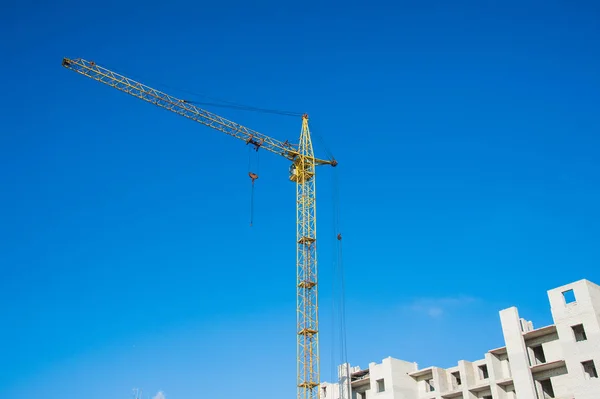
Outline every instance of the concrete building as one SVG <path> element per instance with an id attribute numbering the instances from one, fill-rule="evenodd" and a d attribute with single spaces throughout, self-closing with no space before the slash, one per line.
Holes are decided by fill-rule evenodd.
<path id="1" fill-rule="evenodd" d="M 600 399 L 600 380 L 597 375 L 600 368 L 600 286 L 585 279 L 547 291 L 554 324 L 535 329 L 530 321 L 521 318 L 515 306 L 499 312 L 505 346 L 487 351 L 483 359 L 471 362 L 462 360 L 455 366 L 447 369 L 436 367 L 420 369 L 416 364 L 388 357 L 378 364 L 372 362 L 365 370 L 345 364 L 339 367 L 340 383 L 322 383 L 320 394 L 320 399 L 442 399 Z"/>

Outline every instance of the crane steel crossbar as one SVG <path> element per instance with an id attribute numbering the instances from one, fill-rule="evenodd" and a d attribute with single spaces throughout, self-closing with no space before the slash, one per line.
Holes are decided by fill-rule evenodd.
<path id="1" fill-rule="evenodd" d="M 176 98 L 120 75 L 81 58 L 73 59 L 63 58 L 62 66 L 124 92 L 242 140 L 255 146 L 257 150 L 262 148 L 284 157 L 292 162 L 289 179 L 296 184 L 296 241 L 297 345 L 297 399 L 319 399 L 320 375 L 319 371 L 318 318 L 318 298 L 315 173 L 318 165 L 337 165 L 336 159 L 324 160 L 315 158 L 308 123 L 308 115 L 303 115 L 299 143 L 295 145 L 279 141 L 192 105 L 188 102 Z"/>
<path id="2" fill-rule="evenodd" d="M 244 141 L 248 144 L 253 144 L 257 149 L 261 148 L 282 156 L 293 161 L 299 154 L 298 145 L 280 141 L 231 121 L 196 106 L 185 100 L 179 99 L 97 65 L 95 62 L 78 58 L 74 59 L 64 58 L 62 62 L 62 66 L 148 102 L 203 124 Z M 315 165 L 335 164 L 335 160 L 326 160 L 314 158 Z"/>

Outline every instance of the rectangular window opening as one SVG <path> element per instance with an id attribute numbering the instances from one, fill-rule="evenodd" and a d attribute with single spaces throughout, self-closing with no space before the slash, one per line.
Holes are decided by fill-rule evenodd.
<path id="1" fill-rule="evenodd" d="M 541 364 L 546 363 L 545 353 L 544 352 L 543 347 L 544 346 L 540 345 L 538 346 L 530 348 L 532 349 L 535 361 L 534 365 L 537 364 Z"/>
<path id="2" fill-rule="evenodd" d="M 587 340 L 587 338 L 583 324 L 579 324 L 579 325 L 572 326 L 573 334 L 574 332 L 575 340 L 578 342 Z"/>
<path id="3" fill-rule="evenodd" d="M 377 392 L 384 392 L 385 390 L 385 386 L 384 379 L 380 379 L 376 381 L 377 383 Z"/>
<path id="4" fill-rule="evenodd" d="M 480 379 L 488 379 L 489 377 L 489 375 L 487 365 L 481 365 L 483 366 L 479 366 L 479 371 Z"/>
<path id="5" fill-rule="evenodd" d="M 452 375 L 452 379 L 453 385 L 456 389 L 462 385 L 461 377 L 460 376 L 460 372 L 454 372 L 450 375 Z"/>
<path id="6" fill-rule="evenodd" d="M 584 371 L 585 378 L 589 380 L 589 379 L 598 378 L 598 374 L 593 360 L 589 360 L 591 361 L 582 362 L 582 364 Z"/>
<path id="7" fill-rule="evenodd" d="M 572 289 L 562 292 L 563 297 L 565 301 L 565 304 L 575 303 L 576 301 L 575 295 L 573 289 Z"/>
<path id="8" fill-rule="evenodd" d="M 543 396 L 542 395 L 543 399 L 551 399 L 555 398 L 555 396 L 552 384 L 550 379 L 545 379 L 547 380 L 543 380 L 539 381 Z"/>
<path id="9" fill-rule="evenodd" d="M 433 379 L 430 379 L 425 381 L 426 385 L 426 392 L 434 392 L 435 390 L 434 383 Z"/>

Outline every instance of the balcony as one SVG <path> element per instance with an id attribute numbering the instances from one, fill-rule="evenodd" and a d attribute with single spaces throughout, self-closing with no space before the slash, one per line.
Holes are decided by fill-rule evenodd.
<path id="1" fill-rule="evenodd" d="M 558 360 L 556 361 L 548 362 L 534 365 L 529 367 L 533 375 L 546 371 L 558 369 L 562 367 L 565 367 L 565 361 L 563 360 Z"/>
<path id="2" fill-rule="evenodd" d="M 362 370 L 351 374 L 351 385 L 353 389 L 364 385 L 369 385 L 370 383 L 370 376 L 369 369 L 365 369 L 367 370 Z"/>

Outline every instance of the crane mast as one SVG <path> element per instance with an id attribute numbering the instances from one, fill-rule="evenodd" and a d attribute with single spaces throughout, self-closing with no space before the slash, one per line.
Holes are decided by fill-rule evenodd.
<path id="1" fill-rule="evenodd" d="M 308 114 L 302 115 L 302 126 L 298 145 L 280 141 L 231 121 L 187 102 L 157 90 L 80 58 L 75 59 L 63 58 L 62 65 L 66 68 L 148 102 L 244 141 L 257 149 L 261 148 L 284 157 L 292 162 L 290 170 L 290 180 L 296 184 L 296 227 L 297 317 L 297 399 L 318 399 L 320 380 L 319 364 L 318 283 L 316 222 L 316 202 L 315 179 L 316 166 L 323 165 L 337 166 L 336 159 L 327 160 L 314 157 L 311 137 L 308 124 Z"/>
<path id="2" fill-rule="evenodd" d="M 308 127 L 308 117 L 304 114 L 302 122 L 302 128 L 299 144 L 299 155 L 293 165 L 291 179 L 296 182 L 297 226 L 297 330 L 298 399 L 319 399 L 319 357 L 318 334 L 318 306 L 316 232 L 316 214 L 315 169 L 312 144 Z"/>

